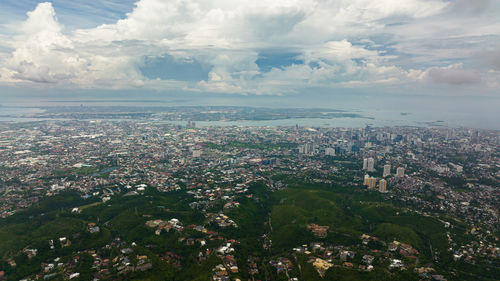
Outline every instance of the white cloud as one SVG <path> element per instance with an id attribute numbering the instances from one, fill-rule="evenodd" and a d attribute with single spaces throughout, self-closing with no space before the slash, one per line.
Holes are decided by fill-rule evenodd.
<path id="1" fill-rule="evenodd" d="M 82 62 L 76 54 L 72 51 L 73 47 L 71 40 L 61 33 L 61 27 L 57 21 L 53 7 L 50 3 L 40 3 L 34 11 L 27 13 L 28 18 L 19 28 L 23 35 L 16 36 L 14 45 L 16 48 L 12 55 L 7 61 L 6 65 L 12 72 L 12 78 L 14 79 L 45 83 L 53 83 L 73 76 L 77 74 Z"/>
<path id="2" fill-rule="evenodd" d="M 318 48 L 306 52 L 305 57 L 306 61 L 310 60 L 319 59 L 323 59 L 329 61 L 343 61 L 355 59 L 361 59 L 372 60 L 380 54 L 376 51 L 371 51 L 366 49 L 362 46 L 353 46 L 352 43 L 345 39 L 340 41 L 328 41 Z"/>
<path id="3" fill-rule="evenodd" d="M 481 82 L 481 75 L 477 71 L 469 69 L 464 69 L 462 64 L 456 64 L 445 67 L 434 67 L 427 70 L 426 75 L 430 80 L 436 83 L 441 83 L 454 85 L 473 84 L 477 84 Z"/>
<path id="4" fill-rule="evenodd" d="M 297 91 L 303 87 L 330 86 L 361 87 L 382 84 L 427 83 L 431 82 L 453 84 L 481 82 L 480 70 L 467 70 L 450 61 L 470 57 L 473 52 L 461 46 L 474 46 L 489 40 L 483 35 L 491 35 L 498 22 L 490 18 L 483 24 L 479 22 L 474 23 L 475 31 L 459 25 L 465 21 L 474 21 L 456 16 L 458 7 L 467 6 L 467 15 L 479 15 L 485 8 L 471 7 L 464 0 L 454 4 L 444 0 L 272 0 L 247 1 L 238 0 L 140 0 L 124 18 L 112 24 L 105 24 L 89 29 L 65 30 L 58 21 L 51 3 L 40 3 L 20 26 L 8 47 L 0 50 L 0 83 L 45 83 L 53 85 L 71 85 L 84 88 L 118 88 L 141 87 L 156 89 L 196 90 L 231 93 L 279 94 Z M 209 67 L 207 80 L 195 82 L 149 79 L 140 72 L 146 57 L 159 57 L 168 55 L 180 60 L 194 60 Z M 298 53 L 297 59 L 304 62 L 271 69 L 268 73 L 261 71 L 257 63 L 260 51 L 268 49 L 286 53 Z M 465 32 L 477 33 L 467 41 L 460 37 L 454 41 L 452 37 Z M 375 38 L 384 36 L 383 43 Z M 408 54 L 409 60 L 400 59 Z M 431 44 L 443 44 L 436 48 Z M 452 36 L 441 36 L 447 32 Z"/>
<path id="5" fill-rule="evenodd" d="M 130 63 L 133 59 L 128 55 L 121 55 L 116 50 L 110 51 L 105 51 L 101 48 L 94 50 L 88 46 L 82 46 L 71 37 L 62 33 L 63 28 L 57 20 L 54 9 L 50 3 L 46 2 L 38 5 L 34 11 L 27 13 L 28 19 L 20 25 L 19 29 L 21 33 L 13 38 L 14 52 L 6 60 L 1 79 L 8 82 L 22 82 L 29 81 L 37 83 L 62 84 L 72 84 L 81 87 L 104 87 L 117 88 L 121 86 L 141 86 L 141 75 Z"/>

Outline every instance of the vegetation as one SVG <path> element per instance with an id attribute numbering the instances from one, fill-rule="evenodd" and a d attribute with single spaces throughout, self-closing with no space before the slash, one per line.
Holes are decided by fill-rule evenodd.
<path id="1" fill-rule="evenodd" d="M 26 210 L 0 221 L 0 270 L 5 270 L 9 280 L 17 280 L 40 271 L 40 264 L 56 257 L 70 258 L 71 254 L 87 249 L 100 249 L 117 237 L 128 243 L 138 243 L 134 250 L 151 258 L 154 267 L 150 271 L 132 273 L 128 278 L 139 280 L 206 280 L 211 277 L 214 266 L 222 262 L 215 254 L 200 262 L 198 258 L 200 247 L 187 245 L 179 239 L 183 235 L 195 238 L 203 237 L 201 233 L 187 228 L 183 233 L 172 232 L 155 235 L 153 230 L 145 225 L 146 220 L 178 218 L 184 225 L 204 225 L 218 232 L 221 236 L 237 240 L 235 255 L 240 270 L 237 276 L 243 280 L 251 279 L 246 261 L 249 256 L 261 257 L 260 272 L 255 278 L 277 280 L 287 280 L 283 274 L 277 274 L 275 269 L 268 264 L 271 259 L 282 256 L 290 258 L 295 265 L 293 273 L 298 275 L 300 280 L 319 280 L 319 275 L 305 257 L 292 255 L 292 248 L 315 241 L 355 248 L 359 247 L 361 234 L 369 234 L 387 242 L 398 241 L 409 244 L 418 250 L 419 264 L 434 263 L 435 268 L 455 273 L 449 280 L 477 280 L 482 266 L 453 262 L 447 250 L 446 232 L 450 231 L 459 239 L 468 240 L 464 233 L 467 227 L 459 222 L 452 221 L 456 227 L 452 230 L 446 230 L 441 222 L 436 218 L 422 216 L 408 211 L 404 206 L 398 206 L 378 193 L 332 185 L 306 184 L 293 177 L 275 176 L 275 179 L 286 181 L 291 187 L 271 193 L 262 182 L 254 184 L 249 188 L 254 197 L 239 196 L 240 207 L 223 211 L 238 224 L 237 228 L 221 228 L 214 224 L 206 224 L 207 220 L 203 213 L 188 206 L 195 199 L 183 191 L 164 193 L 148 188 L 143 195 L 125 196 L 121 192 L 106 203 L 92 199 L 83 199 L 78 193 L 70 192 L 46 199 Z M 411 270 L 389 272 L 386 263 L 371 273 L 352 269 L 336 268 L 325 273 L 324 280 L 419 280 L 418 275 Z M 81 273 L 80 280 L 91 280 L 91 258 L 82 254 L 76 269 Z M 181 257 L 182 268 L 177 268 L 159 259 L 167 252 L 172 252 Z M 322 238 L 314 236 L 307 226 L 312 223 L 329 227 L 328 235 Z M 63 247 L 57 243 L 55 249 L 49 249 L 49 240 L 58 241 L 58 237 L 67 237 L 73 242 L 69 246 Z M 101 226 L 101 232 L 91 234 L 85 229 L 91 221 Z M 30 259 L 21 251 L 26 247 L 38 249 L 38 255 Z M 207 246 L 215 248 L 221 245 L 222 241 L 207 241 Z M 270 249 L 263 249 L 267 236 L 273 241 Z M 12 258 L 18 263 L 16 267 L 10 267 L 6 261 Z M 493 277 L 499 271 L 490 271 L 481 275 Z M 80 207 L 81 214 L 71 213 L 72 207 Z M 438 264 L 433 260 L 437 252 Z M 386 246 L 378 245 L 383 251 Z"/>

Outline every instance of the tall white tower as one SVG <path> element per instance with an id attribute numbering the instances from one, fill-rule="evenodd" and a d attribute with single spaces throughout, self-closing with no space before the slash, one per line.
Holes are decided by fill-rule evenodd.
<path id="1" fill-rule="evenodd" d="M 391 173 L 391 166 L 390 164 L 386 164 L 385 166 L 384 164 L 383 171 L 383 177 L 386 177 L 390 175 Z"/>
<path id="2" fill-rule="evenodd" d="M 396 177 L 404 177 L 405 169 L 402 167 L 398 167 L 396 173 Z"/>
<path id="3" fill-rule="evenodd" d="M 374 172 L 375 171 L 374 166 L 374 162 L 375 164 L 374 158 L 371 158 L 371 157 L 367 159 L 367 170 L 371 172 Z"/>

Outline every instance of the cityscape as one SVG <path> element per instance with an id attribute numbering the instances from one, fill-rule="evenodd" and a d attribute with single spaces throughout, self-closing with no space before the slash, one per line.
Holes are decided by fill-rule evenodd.
<path id="1" fill-rule="evenodd" d="M 4 0 L 0 2 L 0 281 L 439 281 L 500 281 L 500 0 L 72 0 Z"/>
<path id="2" fill-rule="evenodd" d="M 37 122 L 0 124 L 1 203 L 3 275 L 13 280 L 62 279 L 117 279 L 142 278 L 234 280 L 308 280 L 345 274 L 363 279 L 400 278 L 439 280 L 490 280 L 496 278 L 500 261 L 499 234 L 499 135 L 497 131 L 434 127 L 330 128 L 293 126 L 289 127 L 198 127 L 193 120 L 179 126 L 159 121 L 54 120 Z"/>

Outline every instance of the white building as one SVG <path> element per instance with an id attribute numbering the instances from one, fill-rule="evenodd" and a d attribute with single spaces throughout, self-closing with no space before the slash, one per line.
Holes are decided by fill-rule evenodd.
<path id="1" fill-rule="evenodd" d="M 398 167 L 396 171 L 396 177 L 404 177 L 405 169 L 402 167 Z"/>
<path id="2" fill-rule="evenodd" d="M 330 147 L 329 147 L 325 149 L 325 155 L 330 156 L 335 156 L 335 149 Z"/>
<path id="3" fill-rule="evenodd" d="M 373 157 L 372 159 L 371 157 L 367 159 L 367 170 L 371 172 L 374 172 L 375 170 L 374 165 L 375 161 Z"/>
<path id="4" fill-rule="evenodd" d="M 390 175 L 391 173 L 391 166 L 390 164 L 386 164 L 385 166 L 384 164 L 383 171 L 383 177 L 386 177 Z"/>

